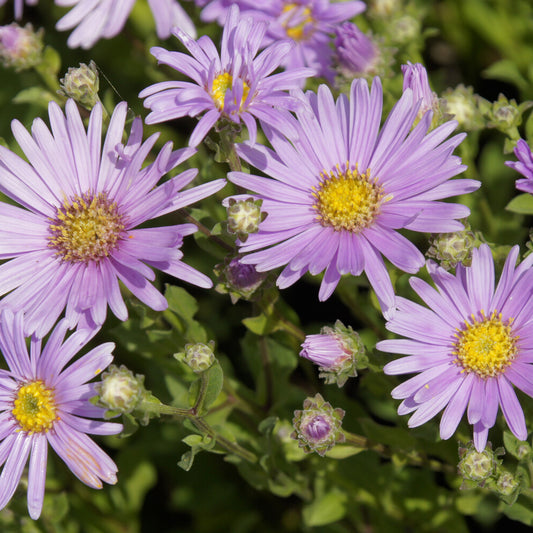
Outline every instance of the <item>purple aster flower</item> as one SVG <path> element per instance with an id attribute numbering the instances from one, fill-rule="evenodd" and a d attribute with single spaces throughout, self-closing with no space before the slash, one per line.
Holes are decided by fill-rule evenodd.
<path id="1" fill-rule="evenodd" d="M 458 265 L 455 276 L 430 261 L 426 265 L 436 288 L 417 278 L 410 278 L 411 286 L 428 307 L 397 297 L 398 309 L 393 319 L 387 323 L 387 330 L 407 338 L 380 341 L 376 346 L 381 351 L 408 355 L 387 364 L 383 370 L 388 374 L 418 374 L 392 390 L 392 397 L 403 400 L 398 410 L 400 416 L 414 411 L 409 421 L 410 428 L 426 423 L 444 408 L 440 424 L 440 437 L 445 440 L 454 433 L 465 411 L 469 423 L 473 425 L 474 445 L 480 453 L 485 447 L 489 430 L 494 424 L 500 406 L 511 432 L 520 440 L 527 439 L 527 431 L 523 412 L 512 385 L 533 397 L 533 330 L 532 321 L 533 255 L 528 256 L 517 268 L 518 245 L 512 249 L 505 263 L 499 282 L 495 287 L 493 258 L 489 247 L 485 244 L 474 250 L 471 268 Z"/>
<path id="2" fill-rule="evenodd" d="M 516 181 L 516 189 L 532 194 L 533 194 L 533 153 L 525 140 L 519 139 L 514 150 L 515 156 L 519 159 L 516 162 L 510 161 L 505 162 L 505 164 L 523 175 L 526 179 L 520 179 Z"/>
<path id="3" fill-rule="evenodd" d="M 67 41 L 68 46 L 72 48 L 80 47 L 88 50 L 101 38 L 109 39 L 119 34 L 125 25 L 136 0 L 55 0 L 55 4 L 64 7 L 71 7 L 73 8 L 56 23 L 56 30 L 63 31 L 74 29 Z M 176 26 L 184 30 L 190 34 L 195 36 L 195 27 L 191 20 L 177 0 L 148 0 L 155 21 L 157 36 L 161 39 L 167 39 L 171 34 L 171 29 Z"/>
<path id="4" fill-rule="evenodd" d="M 195 41 L 179 29 L 174 34 L 187 48 L 193 56 L 156 47 L 150 50 L 157 60 L 192 78 L 193 82 L 172 81 L 157 83 L 141 91 L 139 97 L 146 98 L 144 105 L 151 110 L 145 121 L 149 124 L 158 123 L 189 115 L 196 116 L 205 113 L 192 133 L 189 144 L 197 146 L 219 119 L 224 118 L 236 123 L 243 122 L 247 127 L 250 139 L 255 142 L 257 130 L 255 118 L 276 128 L 290 125 L 292 117 L 287 110 L 294 110 L 300 102 L 285 91 L 296 87 L 301 79 L 314 74 L 313 69 L 301 68 L 288 72 L 270 75 L 278 67 L 293 45 L 287 40 L 274 43 L 255 58 L 266 30 L 266 24 L 248 17 L 240 18 L 238 6 L 231 6 L 224 28 L 220 56 L 210 37 L 204 36 Z"/>
<path id="5" fill-rule="evenodd" d="M 74 101 L 68 100 L 65 114 L 53 101 L 49 106 L 51 132 L 40 118 L 33 121 L 31 136 L 16 119 L 11 125 L 15 136 L 29 163 L 0 145 L 0 190 L 23 207 L 0 202 L 0 259 L 12 259 L 0 265 L 0 295 L 8 294 L 0 300 L 0 307 L 26 311 L 25 325 L 28 335 L 36 331 L 39 337 L 47 333 L 65 308 L 69 327 L 75 327 L 78 322 L 98 325 L 104 322 L 108 305 L 119 319 L 126 320 L 127 312 L 118 281 L 152 309 L 162 310 L 167 307 L 166 299 L 149 283 L 156 278 L 152 267 L 202 287 L 212 287 L 211 280 L 182 262 L 181 244 L 184 236 L 195 232 L 197 228 L 192 224 L 136 229 L 140 224 L 208 196 L 221 188 L 226 181 L 220 179 L 179 193 L 195 176 L 198 170 L 190 169 L 156 187 L 160 178 L 194 153 L 190 147 L 172 152 L 172 143 L 167 143 L 151 164 L 141 167 L 159 135 L 155 134 L 142 143 L 142 119 L 135 119 L 126 145 L 121 145 L 127 109 L 125 102 L 118 105 L 111 117 L 105 141 L 101 147 L 102 106 L 98 104 L 93 108 L 86 132 Z"/>
<path id="6" fill-rule="evenodd" d="M 367 74 L 373 72 L 379 59 L 378 50 L 370 38 L 365 35 L 356 25 L 350 22 L 346 22 L 335 28 L 335 56 L 341 70 L 347 74 Z"/>
<path id="7" fill-rule="evenodd" d="M 27 500 L 30 517 L 36 520 L 40 515 L 44 498 L 48 444 L 82 482 L 93 488 L 102 488 L 102 481 L 112 484 L 116 483 L 117 466 L 86 434 L 111 435 L 119 433 L 122 429 L 121 424 L 92 420 L 103 417 L 104 409 L 92 405 L 88 400 L 95 395 L 94 383 L 87 383 L 108 366 L 112 360 L 113 343 L 107 343 L 97 346 L 68 367 L 65 367 L 96 332 L 80 329 L 64 340 L 67 329 L 66 321 L 61 321 L 52 332 L 46 345 L 41 350 L 41 340 L 32 336 L 29 354 L 24 337 L 23 313 L 14 314 L 7 309 L 0 313 L 0 349 L 10 370 L 0 370 L 0 463 L 3 467 L 0 477 L 0 509 L 4 508 L 11 499 L 17 487 L 29 457 Z"/>
<path id="8" fill-rule="evenodd" d="M 200 15 L 201 21 L 208 22 L 217 21 L 218 24 L 222 26 L 227 18 L 227 14 L 232 4 L 235 4 L 240 7 L 242 13 L 245 2 L 241 0 L 195 0 L 195 4 L 199 7 L 203 8 Z"/>
<path id="9" fill-rule="evenodd" d="M 427 72 L 424 66 L 419 63 L 413 64 L 408 61 L 406 65 L 402 65 L 401 69 L 404 77 L 403 82 L 403 88 L 404 92 L 409 87 L 413 92 L 415 102 L 420 102 L 419 113 L 419 118 L 429 110 L 435 110 L 438 105 L 438 96 L 430 89 Z"/>
<path id="10" fill-rule="evenodd" d="M 283 59 L 282 65 L 288 70 L 304 66 L 312 67 L 321 75 L 332 81 L 335 73 L 331 67 L 333 52 L 332 46 L 333 42 L 331 35 L 338 24 L 347 20 L 364 11 L 366 6 L 362 1 L 352 0 L 333 2 L 329 0 L 272 0 L 268 2 L 259 3 L 251 0 L 240 0 L 241 9 L 253 15 L 258 20 L 266 20 L 269 24 L 262 46 L 288 38 L 292 39 L 296 45 Z"/>
<path id="11" fill-rule="evenodd" d="M 464 133 L 445 140 L 456 127 L 456 122 L 447 122 L 427 135 L 431 119 L 430 112 L 412 129 L 417 113 L 411 90 L 406 90 L 381 129 L 382 91 L 380 79 L 376 77 L 370 92 L 364 79 L 353 80 L 350 99 L 344 94 L 335 102 L 329 89 L 323 85 L 316 94 L 309 92 L 305 95 L 312 112 L 304 110 L 298 114 L 299 129 L 297 137 L 284 136 L 267 128 L 266 133 L 274 149 L 248 143 L 236 146 L 239 156 L 272 178 L 236 172 L 229 173 L 229 180 L 254 192 L 268 216 L 240 248 L 243 263 L 254 264 L 260 272 L 287 265 L 276 282 L 281 289 L 290 286 L 308 271 L 314 276 L 325 270 L 318 298 L 324 300 L 331 296 L 342 274 L 360 275 L 364 270 L 386 314 L 394 307 L 394 291 L 382 254 L 401 270 L 414 273 L 424 264 L 424 257 L 412 243 L 396 231 L 401 228 L 424 232 L 450 232 L 462 229 L 463 225 L 456 220 L 469 215 L 468 207 L 438 200 L 476 190 L 480 184 L 473 180 L 449 180 L 465 169 L 458 157 L 451 154 L 464 137 Z"/>

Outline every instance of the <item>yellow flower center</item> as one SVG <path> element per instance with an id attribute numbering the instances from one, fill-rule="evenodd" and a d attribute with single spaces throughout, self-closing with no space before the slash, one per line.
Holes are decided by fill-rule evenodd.
<path id="1" fill-rule="evenodd" d="M 370 179 L 370 168 L 363 174 L 359 173 L 356 166 L 355 170 L 341 171 L 338 164 L 336 170 L 328 173 L 323 170 L 318 188 L 313 187 L 313 195 L 316 199 L 313 207 L 317 212 L 317 217 L 323 226 L 331 226 L 337 231 L 346 230 L 356 233 L 371 225 L 379 213 L 383 194 L 383 188 L 377 183 L 377 179 Z M 348 161 L 345 168 L 349 168 Z"/>
<path id="2" fill-rule="evenodd" d="M 211 95 L 217 107 L 220 111 L 224 110 L 225 97 L 227 90 L 232 88 L 233 84 L 233 76 L 227 72 L 224 72 L 216 77 L 213 81 Z M 247 97 L 250 89 L 247 83 L 243 81 L 243 95 L 241 99 L 240 105 L 241 109 Z"/>
<path id="3" fill-rule="evenodd" d="M 62 207 L 57 209 L 56 216 L 51 222 L 49 229 L 50 233 L 48 246 L 57 250 L 55 254 L 63 260 L 74 263 L 81 262 L 98 261 L 107 256 L 118 247 L 118 242 L 124 232 L 124 221 L 115 202 L 110 203 L 105 192 L 95 196 L 89 193 L 80 196 L 76 196 L 70 203 L 65 201 Z"/>
<path id="4" fill-rule="evenodd" d="M 288 37 L 296 41 L 301 40 L 310 36 L 314 30 L 315 22 L 314 18 L 312 16 L 312 11 L 309 7 L 305 7 L 295 3 L 287 3 L 282 10 L 282 24 L 286 31 Z"/>
<path id="5" fill-rule="evenodd" d="M 54 421 L 60 419 L 57 415 L 53 390 L 46 387 L 42 381 L 35 381 L 20 387 L 17 392 L 12 413 L 20 426 L 21 430 L 32 433 L 47 431 L 52 428 Z"/>
<path id="6" fill-rule="evenodd" d="M 516 356 L 518 336 L 512 334 L 511 324 L 513 319 L 509 319 L 505 324 L 502 320 L 502 315 L 494 311 L 489 319 L 481 310 L 482 320 L 477 320 L 472 314 L 472 321 L 465 320 L 465 328 L 455 334 L 456 340 L 453 345 L 453 353 L 456 357 L 454 362 L 463 367 L 465 372 L 474 372 L 481 378 L 495 377 L 505 371 L 506 367 L 510 365 Z"/>

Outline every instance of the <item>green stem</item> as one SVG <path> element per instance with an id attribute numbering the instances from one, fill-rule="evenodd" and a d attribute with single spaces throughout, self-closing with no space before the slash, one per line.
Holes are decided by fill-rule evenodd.
<path id="1" fill-rule="evenodd" d="M 190 420 L 193 424 L 201 433 L 209 435 L 212 438 L 223 448 L 228 452 L 236 455 L 249 462 L 257 462 L 257 457 L 253 453 L 245 449 L 235 442 L 233 442 L 218 434 L 215 429 L 210 426 L 203 418 L 196 415 L 196 408 L 201 405 L 202 397 L 202 387 L 199 396 L 194 407 L 190 409 L 185 409 L 163 404 L 155 404 L 148 402 L 141 405 L 140 410 L 144 407 L 152 413 L 156 412 L 161 415 L 168 415 L 175 419 L 185 418 Z"/>
<path id="2" fill-rule="evenodd" d="M 415 466 L 425 467 L 437 472 L 456 473 L 456 468 L 451 465 L 443 463 L 437 460 L 428 458 L 423 454 L 413 450 L 406 452 L 402 450 L 399 452 L 406 460 L 410 465 Z M 347 443 L 356 447 L 374 451 L 382 456 L 390 459 L 394 452 L 389 447 L 379 443 L 376 443 L 363 436 L 354 434 L 346 431 L 343 431 Z"/>
<path id="3" fill-rule="evenodd" d="M 204 225 L 198 221 L 187 212 L 183 209 L 177 211 L 183 218 L 197 226 L 198 230 L 205 234 L 208 238 L 230 253 L 234 253 L 235 251 L 234 247 L 224 241 L 224 240 L 217 236 L 212 234 L 212 232 Z"/>

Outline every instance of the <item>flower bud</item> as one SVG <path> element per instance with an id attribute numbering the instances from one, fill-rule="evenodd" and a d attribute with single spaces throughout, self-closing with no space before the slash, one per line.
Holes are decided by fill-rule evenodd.
<path id="1" fill-rule="evenodd" d="M 459 455 L 461 459 L 458 465 L 458 472 L 463 478 L 465 482 L 472 482 L 477 486 L 483 486 L 485 481 L 494 476 L 497 467 L 500 461 L 497 461 L 496 456 L 500 453 L 498 449 L 493 453 L 490 442 L 483 452 L 478 452 L 471 441 L 466 448 L 459 447 Z"/>
<path id="2" fill-rule="evenodd" d="M 295 430 L 291 437 L 298 440 L 298 444 L 307 453 L 316 452 L 322 456 L 337 443 L 344 442 L 345 438 L 341 428 L 342 420 L 345 413 L 343 409 L 332 407 L 319 393 L 313 398 L 308 398 L 304 401 L 303 410 L 294 411 L 293 426 Z"/>
<path id="3" fill-rule="evenodd" d="M 122 364 L 119 368 L 115 365 L 110 365 L 107 372 L 102 375 L 102 381 L 95 386 L 98 396 L 98 403 L 104 407 L 117 413 L 131 413 L 137 406 L 143 398 L 146 392 L 144 385 L 144 376 L 140 375 L 135 375 Z"/>
<path id="4" fill-rule="evenodd" d="M 214 341 L 209 341 L 209 344 L 199 343 L 194 344 L 190 343 L 185 345 L 185 352 L 178 353 L 174 354 L 174 357 L 189 366 L 194 373 L 201 373 L 209 369 L 215 361 L 215 357 L 213 349 L 215 345 Z"/>
<path id="5" fill-rule="evenodd" d="M 38 32 L 34 32 L 31 24 L 26 24 L 23 28 L 14 22 L 10 24 L 0 27 L 0 60 L 5 67 L 13 68 L 17 71 L 31 68 L 41 63 L 42 59 L 43 45 L 42 37 L 44 32 L 41 28 Z"/>
<path id="6" fill-rule="evenodd" d="M 352 79 L 357 74 L 369 74 L 373 72 L 378 58 L 378 50 L 370 38 L 365 35 L 356 25 L 350 22 L 346 22 L 335 28 L 335 55 L 341 71 L 346 76 L 351 75 Z"/>
<path id="7" fill-rule="evenodd" d="M 501 496 L 505 497 L 509 497 L 515 493 L 519 489 L 520 485 L 520 481 L 513 475 L 507 471 L 503 471 L 497 479 L 495 485 L 496 490 Z"/>
<path id="8" fill-rule="evenodd" d="M 413 104 L 420 104 L 417 115 L 419 119 L 428 111 L 433 110 L 435 118 L 439 113 L 439 101 L 436 93 L 431 90 L 429 83 L 427 71 L 423 65 L 419 63 L 413 64 L 409 60 L 406 65 L 401 65 L 401 69 L 403 74 L 403 91 L 409 88 L 413 91 Z"/>
<path id="9" fill-rule="evenodd" d="M 430 258 L 435 259 L 446 270 L 450 270 L 460 263 L 470 267 L 473 249 L 480 244 L 479 240 L 471 230 L 469 225 L 465 222 L 465 229 L 460 231 L 433 235 L 430 239 L 430 246 L 426 254 Z"/>
<path id="10" fill-rule="evenodd" d="M 358 369 L 367 368 L 368 359 L 365 353 L 365 348 L 358 335 L 350 326 L 346 327 L 338 320 L 333 328 L 327 327 L 322 328 L 320 334 L 308 335 L 302 345 L 300 356 L 308 359 L 319 366 L 320 373 L 319 377 L 324 378 L 326 384 L 336 383 L 341 388 L 349 377 L 355 377 Z"/>
<path id="11" fill-rule="evenodd" d="M 484 121 L 478 105 L 479 97 L 473 93 L 473 87 L 465 87 L 462 83 L 453 89 L 447 89 L 442 95 L 441 101 L 444 114 L 448 115 L 459 123 L 462 129 L 468 131 L 472 131 L 480 129 L 484 127 Z"/>
<path id="12" fill-rule="evenodd" d="M 90 111 L 99 101 L 98 90 L 99 92 L 99 77 L 97 68 L 95 63 L 91 60 L 88 66 L 82 62 L 79 67 L 69 67 L 64 77 L 60 81 L 60 89 L 58 93 L 72 99 Z"/>
<path id="13" fill-rule="evenodd" d="M 226 260 L 224 264 L 216 265 L 214 271 L 218 278 L 219 282 L 214 289 L 221 294 L 229 293 L 231 298 L 232 303 L 236 303 L 240 298 L 248 299 L 252 296 L 268 275 L 267 273 L 258 272 L 253 265 L 242 264 L 240 257 L 235 257 L 230 260 Z"/>
<path id="14" fill-rule="evenodd" d="M 227 228 L 229 233 L 236 234 L 239 239 L 243 242 L 247 239 L 248 234 L 255 233 L 259 230 L 259 224 L 266 218 L 267 214 L 261 211 L 262 200 L 254 200 L 252 197 L 244 200 L 236 200 L 231 197 L 228 201 L 227 215 L 228 214 Z"/>

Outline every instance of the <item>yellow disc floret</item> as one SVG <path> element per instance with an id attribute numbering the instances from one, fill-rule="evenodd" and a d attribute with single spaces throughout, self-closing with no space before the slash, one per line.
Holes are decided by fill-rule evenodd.
<path id="1" fill-rule="evenodd" d="M 315 25 L 315 21 L 312 15 L 311 8 L 302 6 L 296 3 L 287 3 L 282 10 L 282 24 L 289 38 L 298 41 L 310 36 L 314 30 Z"/>
<path id="2" fill-rule="evenodd" d="M 106 193 L 101 192 L 97 195 L 86 193 L 81 196 L 77 196 L 69 202 L 65 201 L 62 207 L 57 209 L 55 219 L 52 219 L 49 228 L 50 233 L 48 246 L 56 250 L 56 255 L 63 260 L 74 263 L 81 262 L 98 261 L 107 256 L 118 247 L 119 240 L 124 232 L 124 222 L 116 203 L 108 201 Z"/>
<path id="3" fill-rule="evenodd" d="M 358 172 L 357 167 L 353 170 L 349 170 L 349 163 L 345 163 L 348 170 L 342 171 L 338 164 L 335 172 L 322 172 L 318 188 L 313 187 L 313 195 L 316 199 L 313 207 L 317 212 L 317 217 L 323 226 L 332 226 L 336 231 L 345 230 L 356 233 L 371 225 L 379 213 L 383 194 L 383 188 L 377 183 L 377 179 L 371 179 L 369 169 L 363 174 Z"/>
<path id="4" fill-rule="evenodd" d="M 214 78 L 211 91 L 211 95 L 214 101 L 216 106 L 220 111 L 224 111 L 224 105 L 226 92 L 233 87 L 233 76 L 227 72 L 224 72 Z M 244 104 L 249 92 L 249 87 L 247 83 L 243 81 L 243 95 L 240 104 L 240 108 Z"/>
<path id="5" fill-rule="evenodd" d="M 53 390 L 46 387 L 43 382 L 38 380 L 21 386 L 16 393 L 12 414 L 20 426 L 21 430 L 32 433 L 47 431 L 52 428 L 54 421 L 59 419 L 56 413 L 56 408 Z"/>
<path id="6" fill-rule="evenodd" d="M 511 326 L 513 319 L 503 322 L 501 313 L 494 311 L 490 317 L 486 317 L 483 311 L 481 311 L 482 320 L 478 320 L 472 315 L 472 321 L 465 320 L 465 328 L 460 330 L 454 335 L 457 339 L 453 345 L 453 353 L 456 357 L 454 362 L 463 367 L 465 372 L 474 372 L 481 378 L 495 377 L 505 371 L 506 367 L 510 365 L 516 356 L 518 336 L 513 335 Z"/>

